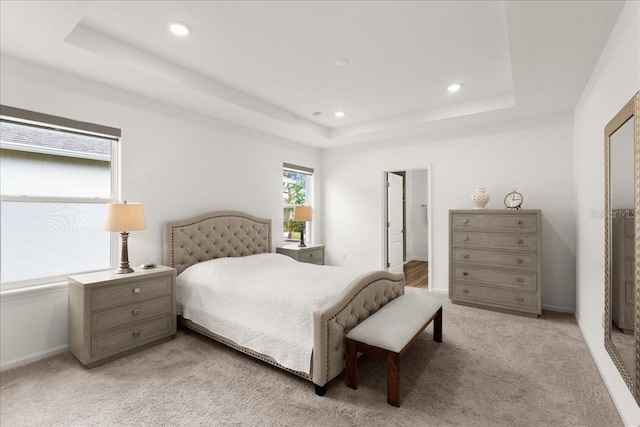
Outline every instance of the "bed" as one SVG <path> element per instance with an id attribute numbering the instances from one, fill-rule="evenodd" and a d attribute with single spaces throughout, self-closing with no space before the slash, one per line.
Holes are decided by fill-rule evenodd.
<path id="1" fill-rule="evenodd" d="M 345 335 L 354 327 L 390 301 L 404 294 L 404 275 L 382 271 L 358 272 L 340 267 L 305 265 L 279 254 L 272 253 L 271 220 L 236 211 L 216 211 L 188 219 L 166 222 L 163 227 L 163 263 L 176 268 L 178 277 L 178 322 L 183 326 L 247 354 L 313 382 L 317 395 L 324 395 L 327 383 L 340 374 L 345 369 Z M 293 293 L 299 293 L 296 289 L 282 287 L 277 271 L 292 273 L 293 269 L 299 281 L 299 288 L 304 288 L 308 277 L 319 277 L 320 282 L 324 280 L 335 295 L 308 297 L 320 306 L 308 308 L 308 332 L 281 333 L 275 326 L 269 339 L 280 341 L 292 346 L 292 353 L 299 353 L 293 349 L 292 338 L 302 333 L 294 342 L 303 348 L 297 358 L 309 356 L 302 365 L 283 360 L 279 355 L 271 354 L 270 346 L 248 340 L 251 344 L 243 345 L 245 333 L 228 333 L 224 327 L 225 319 L 209 320 L 193 315 L 209 305 L 228 308 L 239 299 L 240 291 L 231 297 L 213 293 L 255 286 L 243 295 L 253 294 L 261 288 L 270 294 L 262 299 L 262 307 L 276 312 L 287 310 Z M 215 282 L 221 278 L 220 269 L 230 272 L 236 278 L 213 291 L 208 289 L 207 299 L 195 292 L 195 280 Z M 251 282 L 257 279 L 249 275 L 245 278 L 238 271 L 254 272 L 258 264 L 272 270 L 262 275 L 260 287 Z M 247 308 L 243 304 L 227 311 L 235 311 L 245 318 L 255 318 L 254 308 Z M 333 285 L 329 277 L 340 278 L 344 283 Z M 245 320 L 241 317 L 227 323 L 242 324 Z M 192 308 L 193 301 L 200 301 L 198 307 Z M 285 262 L 284 266 L 271 266 L 272 261 L 278 265 Z M 257 334 L 267 336 L 271 330 Z M 307 299 L 300 294 L 302 301 Z M 288 322 L 292 325 L 300 322 Z"/>

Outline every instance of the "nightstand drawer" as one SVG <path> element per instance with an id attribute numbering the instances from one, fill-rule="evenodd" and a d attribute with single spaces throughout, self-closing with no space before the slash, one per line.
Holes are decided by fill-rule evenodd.
<path id="1" fill-rule="evenodd" d="M 91 357 L 97 357 L 106 356 L 111 353 L 124 351 L 129 348 L 134 348 L 147 342 L 150 342 L 162 336 L 168 336 L 172 334 L 174 322 L 173 316 L 167 316 L 159 319 L 138 323 L 116 331 L 95 335 L 91 337 Z"/>
<path id="2" fill-rule="evenodd" d="M 94 333 L 103 331 L 110 328 L 164 314 L 171 314 L 173 310 L 173 299 L 171 294 L 160 297 L 135 303 L 94 312 L 91 315 L 91 329 Z"/>
<path id="3" fill-rule="evenodd" d="M 109 307 L 134 302 L 156 296 L 166 294 L 171 294 L 173 290 L 172 287 L 172 278 L 165 276 L 145 278 L 120 284 L 115 284 L 108 286 L 100 287 L 91 291 L 91 306 L 92 310 L 96 310 Z"/>
<path id="4" fill-rule="evenodd" d="M 320 249 L 316 249 L 303 252 L 300 253 L 298 259 L 301 262 L 312 263 L 323 264 L 324 260 L 323 256 L 324 252 L 322 248 L 318 248 Z"/>
<path id="5" fill-rule="evenodd" d="M 290 257 L 300 262 L 320 265 L 324 265 L 324 245 L 310 244 L 310 245 L 303 247 L 293 245 L 289 245 L 284 247 L 277 247 L 276 252 Z"/>

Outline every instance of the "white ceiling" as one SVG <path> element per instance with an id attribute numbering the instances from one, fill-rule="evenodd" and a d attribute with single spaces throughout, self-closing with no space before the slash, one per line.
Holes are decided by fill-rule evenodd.
<path id="1" fill-rule="evenodd" d="M 619 1 L 295 1 L 192 1 L 68 1 L 1 1 L 0 6 L 0 52 L 42 64 L 267 133 L 317 147 L 330 147 L 508 120 L 570 112 L 575 107 L 624 3 Z M 189 36 L 179 39 L 166 29 L 169 20 L 185 21 L 193 30 Z M 457 94 L 448 93 L 447 86 L 457 81 L 465 85 Z M 341 68 L 333 62 L 342 57 L 350 62 Z M 345 118 L 337 119 L 332 114 L 339 110 L 348 112 Z"/>

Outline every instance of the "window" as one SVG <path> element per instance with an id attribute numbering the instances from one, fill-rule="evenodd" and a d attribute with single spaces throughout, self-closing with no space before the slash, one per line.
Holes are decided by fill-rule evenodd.
<path id="1" fill-rule="evenodd" d="M 110 234 L 101 230 L 106 204 L 117 200 L 117 155 L 119 130 L 102 126 L 1 106 L 0 125 L 0 271 L 2 291 L 32 285 L 62 281 L 70 274 L 111 268 L 112 240 Z"/>
<path id="2" fill-rule="evenodd" d="M 295 205 L 310 205 L 312 198 L 313 169 L 284 163 L 283 168 L 283 238 L 285 243 L 290 242 L 298 242 L 300 239 L 300 228 L 302 224 L 293 221 L 293 213 Z M 305 238 L 310 236 L 309 230 L 306 230 Z M 309 237 L 308 242 L 313 241 Z"/>

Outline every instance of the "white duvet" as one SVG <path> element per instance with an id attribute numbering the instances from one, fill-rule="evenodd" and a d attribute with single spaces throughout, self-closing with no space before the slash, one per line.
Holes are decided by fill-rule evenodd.
<path id="1" fill-rule="evenodd" d="M 341 267 L 321 266 L 298 262 L 281 254 L 268 253 L 243 257 L 220 258 L 196 264 L 187 269 L 177 277 L 177 313 L 217 334 L 255 351 L 270 356 L 283 366 L 301 372 L 310 373 L 313 338 L 313 312 L 336 296 L 364 271 Z"/>

